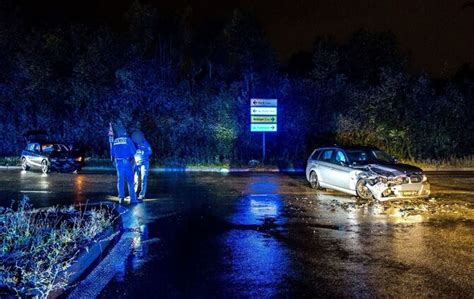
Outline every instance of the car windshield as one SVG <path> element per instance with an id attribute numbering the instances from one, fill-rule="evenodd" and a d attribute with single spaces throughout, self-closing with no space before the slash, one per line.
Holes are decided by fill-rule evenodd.
<path id="1" fill-rule="evenodd" d="M 387 163 L 394 163 L 394 160 L 392 156 L 385 152 L 380 150 L 375 150 L 371 151 L 371 152 L 374 157 L 375 157 L 376 161 L 379 161 Z"/>
<path id="2" fill-rule="evenodd" d="M 66 146 L 61 144 L 43 144 L 42 147 L 42 151 L 45 152 L 67 152 L 68 150 Z"/>
<path id="3" fill-rule="evenodd" d="M 394 163 L 393 158 L 387 153 L 383 151 L 379 150 L 361 149 L 355 150 L 346 150 L 346 153 L 350 162 L 351 163 L 357 165 L 363 165 L 371 163 Z"/>

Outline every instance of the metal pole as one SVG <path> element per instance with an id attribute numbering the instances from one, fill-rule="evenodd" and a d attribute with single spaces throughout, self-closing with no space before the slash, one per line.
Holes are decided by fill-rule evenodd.
<path id="1" fill-rule="evenodd" d="M 265 132 L 263 132 L 262 137 L 262 166 L 265 163 L 266 145 Z"/>

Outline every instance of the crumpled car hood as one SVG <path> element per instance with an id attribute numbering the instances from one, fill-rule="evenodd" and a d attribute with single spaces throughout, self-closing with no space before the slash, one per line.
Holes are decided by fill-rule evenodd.
<path id="1" fill-rule="evenodd" d="M 371 171 L 379 175 L 381 175 L 387 177 L 394 176 L 394 177 L 402 175 L 420 174 L 424 172 L 420 169 L 420 168 L 406 164 L 370 164 L 366 166 L 366 169 Z"/>

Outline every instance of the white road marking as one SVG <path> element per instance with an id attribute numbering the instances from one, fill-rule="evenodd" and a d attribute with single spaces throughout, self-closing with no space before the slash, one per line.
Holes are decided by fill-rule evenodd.
<path id="1" fill-rule="evenodd" d="M 53 193 L 53 191 L 45 190 L 21 190 L 20 193 L 43 193 L 41 194 Z"/>

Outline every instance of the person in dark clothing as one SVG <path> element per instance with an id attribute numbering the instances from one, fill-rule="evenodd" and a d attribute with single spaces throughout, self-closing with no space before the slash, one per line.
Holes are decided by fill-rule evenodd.
<path id="1" fill-rule="evenodd" d="M 136 152 L 134 156 L 135 162 L 135 192 L 138 193 L 138 199 L 142 201 L 145 197 L 147 188 L 147 180 L 149 172 L 149 160 L 152 153 L 151 147 L 147 140 L 145 139 L 144 135 L 141 131 L 137 130 L 132 135 L 132 141 L 136 144 L 137 148 Z"/>
<path id="2" fill-rule="evenodd" d="M 136 194 L 134 191 L 134 172 L 133 174 L 134 157 L 136 150 L 135 146 L 131 139 L 127 135 L 125 128 L 121 123 L 117 123 L 114 130 L 115 135 L 111 150 L 111 155 L 115 165 L 117 173 L 117 185 L 119 201 L 120 205 L 124 203 L 125 195 L 125 182 L 127 185 L 130 198 L 130 205 L 138 202 Z"/>

